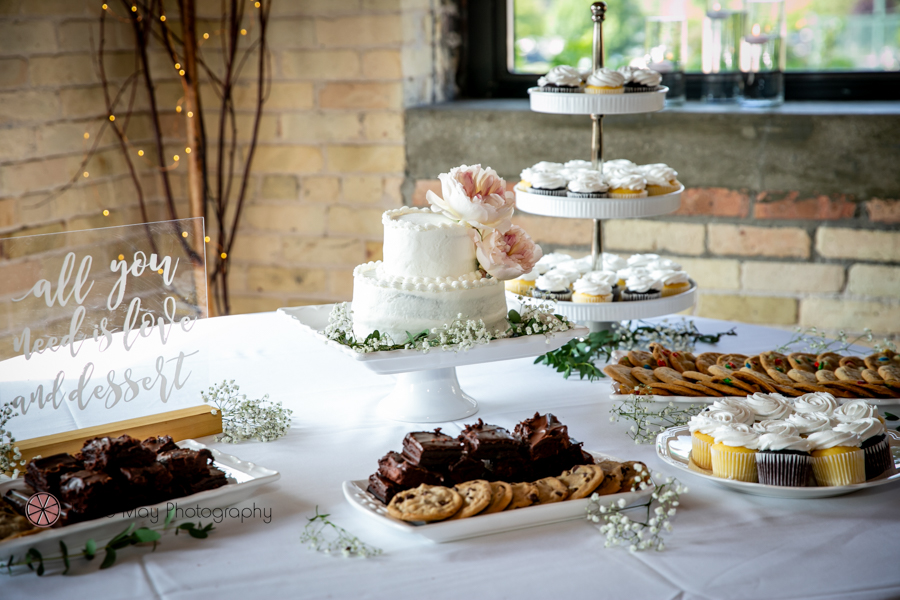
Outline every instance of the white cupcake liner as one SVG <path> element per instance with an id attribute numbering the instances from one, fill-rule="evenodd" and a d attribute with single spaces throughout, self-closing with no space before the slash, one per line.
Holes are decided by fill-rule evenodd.
<path id="1" fill-rule="evenodd" d="M 647 190 L 643 190 L 638 194 L 625 194 L 613 192 L 611 191 L 607 193 L 610 198 L 623 199 L 634 199 L 647 198 L 648 194 Z"/>
<path id="2" fill-rule="evenodd" d="M 714 447 L 710 449 L 713 475 L 722 478 L 754 483 L 758 482 L 758 476 L 756 458 L 757 453 L 733 452 Z"/>
<path id="3" fill-rule="evenodd" d="M 700 439 L 692 434 L 691 436 L 692 444 L 691 458 L 697 466 L 708 470 L 712 469 L 710 449 L 712 445 L 708 442 Z"/>
<path id="4" fill-rule="evenodd" d="M 813 470 L 818 486 L 842 486 L 865 482 L 865 456 L 861 448 L 857 450 L 834 455 L 819 457 L 813 457 Z"/>

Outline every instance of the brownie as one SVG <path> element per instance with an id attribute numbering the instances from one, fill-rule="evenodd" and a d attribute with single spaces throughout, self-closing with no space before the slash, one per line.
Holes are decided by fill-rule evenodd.
<path id="1" fill-rule="evenodd" d="M 115 499 L 119 496 L 119 488 L 114 479 L 104 472 L 82 470 L 62 476 L 60 488 L 62 502 L 76 512 L 86 517 L 97 517 L 116 512 L 113 508 Z"/>
<path id="2" fill-rule="evenodd" d="M 119 473 L 125 483 L 130 487 L 136 488 L 142 491 L 151 490 L 156 490 L 161 492 L 167 490 L 173 479 L 167 468 L 159 462 L 143 467 L 124 467 L 119 470 Z"/>
<path id="3" fill-rule="evenodd" d="M 519 457 L 511 457 L 504 459 L 490 461 L 487 477 L 488 481 L 503 481 L 513 483 L 524 481 L 529 481 L 534 479 L 531 475 L 531 465 L 529 461 Z"/>
<path id="4" fill-rule="evenodd" d="M 466 425 L 459 438 L 464 444 L 466 450 L 471 458 L 482 460 L 493 460 L 521 456 L 523 449 L 522 442 L 514 437 L 505 429 L 500 426 L 485 424 L 480 418 L 476 424 Z"/>
<path id="5" fill-rule="evenodd" d="M 84 463 L 85 468 L 91 471 L 115 470 L 124 467 L 134 467 L 151 465 L 156 459 L 156 453 L 148 448 L 142 446 L 138 440 L 127 435 L 115 438 L 105 437 L 92 439 L 86 442 L 82 448 L 80 455 Z"/>
<path id="6" fill-rule="evenodd" d="M 56 496 L 60 496 L 60 480 L 63 475 L 84 469 L 84 465 L 69 454 L 62 453 L 42 458 L 33 459 L 27 464 L 25 478 L 25 482 L 35 490 L 48 492 Z"/>
<path id="7" fill-rule="evenodd" d="M 378 461 L 379 468 L 378 472 L 381 476 L 390 480 L 406 489 L 416 487 L 424 483 L 431 485 L 442 485 L 443 478 L 440 474 L 429 471 L 408 461 L 404 456 L 396 452 L 390 451 Z"/>
<path id="8" fill-rule="evenodd" d="M 473 458 L 464 453 L 462 457 L 455 463 L 448 468 L 446 477 L 448 485 L 453 485 L 477 479 L 483 479 L 486 474 L 486 468 L 484 462 Z"/>
<path id="9" fill-rule="evenodd" d="M 441 432 L 440 427 L 431 432 L 411 432 L 404 436 L 402 454 L 411 464 L 427 469 L 438 468 L 448 468 L 459 460 L 462 454 L 463 446 L 460 441 Z"/>
<path id="10" fill-rule="evenodd" d="M 525 420 L 516 425 L 514 433 L 526 446 L 532 459 L 539 460 L 558 455 L 568 450 L 569 446 L 569 438 L 567 428 L 552 414 L 541 415 L 536 412 L 534 417 Z"/>
<path id="11" fill-rule="evenodd" d="M 208 449 L 204 449 L 197 451 L 185 448 L 180 448 L 162 453 L 157 457 L 159 462 L 164 466 L 175 479 L 185 479 L 190 480 L 204 476 L 207 471 L 207 467 L 213 459 L 212 454 Z"/>
<path id="12" fill-rule="evenodd" d="M 141 446 L 150 450 L 157 454 L 158 454 L 172 450 L 178 449 L 171 436 L 165 435 L 164 436 L 152 437 L 148 438 L 141 442 Z"/>
<path id="13" fill-rule="evenodd" d="M 227 474 L 214 466 L 209 466 L 207 474 L 199 478 L 192 481 L 190 485 L 190 493 L 195 493 L 218 488 L 228 484 Z"/>
<path id="14" fill-rule="evenodd" d="M 368 482 L 367 491 L 383 503 L 387 505 L 394 496 L 405 489 L 386 478 L 383 477 L 377 473 L 370 475 Z"/>

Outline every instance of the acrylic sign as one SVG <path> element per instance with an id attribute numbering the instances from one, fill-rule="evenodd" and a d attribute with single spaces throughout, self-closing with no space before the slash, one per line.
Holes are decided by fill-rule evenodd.
<path id="1" fill-rule="evenodd" d="M 18 440 L 164 412 L 201 403 L 200 392 L 208 386 L 208 362 L 201 320 L 208 316 L 207 305 L 203 219 L 182 220 L 4 239 L 0 241 L 0 404 L 9 403 L 17 416 L 8 423 Z"/>

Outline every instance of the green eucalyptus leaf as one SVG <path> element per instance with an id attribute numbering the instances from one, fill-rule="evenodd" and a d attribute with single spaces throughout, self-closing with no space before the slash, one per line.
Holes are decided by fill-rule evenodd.
<path id="1" fill-rule="evenodd" d="M 900 417 L 886 411 L 885 411 L 884 415 L 886 420 L 890 420 L 892 421 L 896 420 L 900 420 Z"/>
<path id="2" fill-rule="evenodd" d="M 95 540 L 91 539 L 88 539 L 85 544 L 84 551 L 85 558 L 88 560 L 92 560 L 95 557 L 97 548 Z"/>
<path id="3" fill-rule="evenodd" d="M 62 574 L 64 575 L 68 573 L 70 569 L 70 560 L 69 560 L 67 547 L 63 540 L 59 540 L 60 549 L 62 554 L 62 558 L 65 568 Z"/>
<path id="4" fill-rule="evenodd" d="M 508 320 L 513 323 L 517 324 L 522 322 L 520 314 L 515 310 L 510 310 L 508 314 Z"/>
<path id="5" fill-rule="evenodd" d="M 145 543 L 154 542 L 160 539 L 162 535 L 158 532 L 147 528 L 138 528 L 131 536 L 135 543 Z"/>
<path id="6" fill-rule="evenodd" d="M 175 514 L 175 505 L 172 505 L 169 509 L 166 517 L 164 523 L 164 527 L 167 528 L 170 524 L 174 518 Z"/>
<path id="7" fill-rule="evenodd" d="M 112 548 L 107 547 L 105 555 L 103 561 L 100 566 L 100 569 L 106 569 L 114 565 L 116 558 L 116 550 Z"/>

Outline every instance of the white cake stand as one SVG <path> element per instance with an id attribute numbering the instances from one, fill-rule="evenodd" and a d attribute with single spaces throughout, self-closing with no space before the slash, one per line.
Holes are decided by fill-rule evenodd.
<path id="1" fill-rule="evenodd" d="M 537 335 L 491 341 L 489 344 L 458 352 L 435 349 L 426 354 L 416 350 L 399 350 L 367 353 L 363 354 L 328 339 L 323 333 L 334 305 L 323 305 L 281 308 L 277 311 L 295 320 L 303 330 L 374 372 L 383 375 L 396 374 L 397 378 L 394 390 L 379 402 L 378 413 L 385 418 L 402 422 L 423 423 L 436 423 L 463 419 L 478 412 L 478 402 L 462 390 L 457 379 L 456 367 L 539 355 L 557 349 L 573 338 L 588 335 L 588 328 L 580 327 L 547 336 Z"/>

